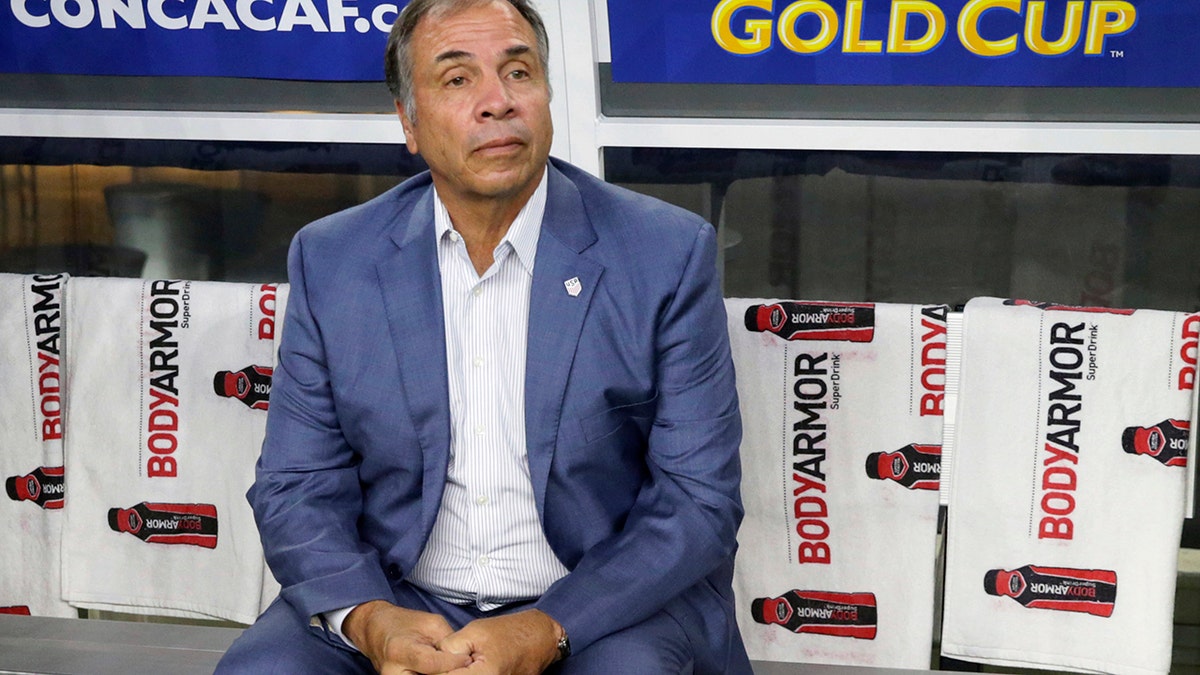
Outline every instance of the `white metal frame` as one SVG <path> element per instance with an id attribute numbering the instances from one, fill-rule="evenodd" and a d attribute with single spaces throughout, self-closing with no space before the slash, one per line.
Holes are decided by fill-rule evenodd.
<path id="1" fill-rule="evenodd" d="M 598 175 L 603 175 L 601 152 L 605 146 L 878 151 L 926 151 L 1113 154 L 1200 154 L 1200 124 L 995 122 L 626 118 L 607 118 L 600 113 L 597 61 L 608 61 L 608 26 L 605 0 L 540 0 L 551 41 L 551 83 L 555 93 L 551 103 L 556 132 L 552 153 Z M 404 142 L 403 129 L 392 114 L 323 114 L 292 112 L 250 113 L 36 109 L 0 109 L 0 136 L 38 137 L 321 142 L 397 144 Z"/>
<path id="2" fill-rule="evenodd" d="M 277 141 L 367 143 L 404 143 L 404 136 L 400 123 L 394 115 L 372 114 L 242 113 L 36 109 L 0 109 L 0 136 L 94 138 L 205 140 L 210 141 Z"/>

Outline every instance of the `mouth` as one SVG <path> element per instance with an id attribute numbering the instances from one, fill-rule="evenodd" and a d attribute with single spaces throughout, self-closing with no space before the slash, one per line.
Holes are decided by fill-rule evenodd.
<path id="1" fill-rule="evenodd" d="M 503 154 L 511 153 L 516 151 L 525 145 L 524 141 L 518 137 L 514 136 L 510 136 L 489 141 L 477 147 L 476 152 L 486 155 Z"/>

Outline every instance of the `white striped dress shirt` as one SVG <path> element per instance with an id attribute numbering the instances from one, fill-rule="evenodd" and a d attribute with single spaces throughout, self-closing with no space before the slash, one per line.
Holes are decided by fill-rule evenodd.
<path id="1" fill-rule="evenodd" d="M 530 298 L 535 257 L 546 200 L 546 175 L 494 250 L 494 263 L 480 276 L 475 269 L 462 238 L 454 229 L 447 210 L 435 191 L 435 223 L 444 312 L 451 426 L 450 461 L 441 507 L 428 542 L 408 578 L 410 582 L 451 603 L 476 605 L 481 610 L 493 609 L 507 603 L 537 598 L 567 571 L 548 545 L 537 513 L 527 457 L 524 390 Z"/>
<path id="2" fill-rule="evenodd" d="M 551 550 L 537 515 L 527 456 L 524 408 L 524 388 L 530 296 L 535 255 L 546 203 L 547 179 L 544 172 L 538 187 L 493 252 L 494 262 L 482 276 L 478 275 L 440 197 L 434 194 L 436 242 L 442 289 L 451 420 L 450 464 L 442 501 L 431 535 L 407 580 L 452 604 L 474 604 L 482 610 L 539 597 L 549 586 L 568 572 Z M 351 647 L 356 647 L 340 630 L 353 606 L 324 613 L 329 629 Z"/>

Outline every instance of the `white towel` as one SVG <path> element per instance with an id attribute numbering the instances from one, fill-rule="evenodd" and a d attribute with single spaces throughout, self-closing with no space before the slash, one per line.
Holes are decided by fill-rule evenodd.
<path id="1" fill-rule="evenodd" d="M 258 615 L 263 595 L 264 559 L 255 524 L 245 499 L 264 432 L 274 348 L 273 335 L 265 329 L 264 292 L 261 285 L 167 280 L 75 279 L 68 298 L 66 320 L 68 338 L 65 454 L 70 488 L 63 558 L 65 599 L 79 607 L 135 613 L 225 619 L 249 624 Z"/>
<path id="2" fill-rule="evenodd" d="M 938 500 L 938 466 L 944 384 L 946 307 L 856 303 L 786 302 L 728 298 L 726 305 L 743 422 L 742 493 L 746 515 L 740 531 L 734 583 L 740 629 L 752 659 L 928 669 L 931 655 Z"/>
<path id="3" fill-rule="evenodd" d="M 963 355 L 950 495 L 942 653 L 956 658 L 1000 665 L 1111 673 L 1167 673 L 1171 661 L 1172 612 L 1184 498 L 1184 461 L 1199 317 L 1162 311 L 1076 310 L 1053 305 L 977 297 L 967 304 L 963 318 Z"/>
<path id="4" fill-rule="evenodd" d="M 67 275 L 0 275 L 0 388 L 4 403 L 0 407 L 0 478 L 5 484 L 5 494 L 0 500 L 0 567 L 0 613 L 74 617 L 78 613 L 61 599 L 60 554 L 64 492 L 62 441 L 62 306 Z"/>

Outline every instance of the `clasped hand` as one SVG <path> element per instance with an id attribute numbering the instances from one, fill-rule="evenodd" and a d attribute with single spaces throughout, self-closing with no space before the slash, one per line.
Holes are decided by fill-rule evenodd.
<path id="1" fill-rule="evenodd" d="M 500 616 L 477 619 L 456 632 L 441 615 L 403 608 L 383 601 L 371 601 L 354 609 L 343 624 L 343 632 L 370 660 L 380 675 L 537 675 L 557 658 L 557 639 L 560 629 L 553 619 L 539 610 L 533 609 Z"/>

